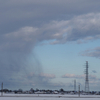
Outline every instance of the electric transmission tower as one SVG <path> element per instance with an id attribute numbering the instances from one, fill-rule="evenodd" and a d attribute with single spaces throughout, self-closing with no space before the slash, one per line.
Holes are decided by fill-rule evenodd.
<path id="1" fill-rule="evenodd" d="M 74 90 L 76 93 L 76 80 L 74 80 Z"/>
<path id="2" fill-rule="evenodd" d="M 85 82 L 85 92 L 89 93 L 87 92 L 89 92 L 89 82 L 88 73 L 89 75 L 88 70 L 88 61 L 86 61 L 86 66 L 85 75 L 86 73 Z"/>

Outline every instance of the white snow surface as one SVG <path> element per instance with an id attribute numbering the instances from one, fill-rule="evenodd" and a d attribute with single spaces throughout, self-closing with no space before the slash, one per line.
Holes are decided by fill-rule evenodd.
<path id="1" fill-rule="evenodd" d="M 3 97 L 0 97 L 0 100 L 100 100 L 100 95 L 80 95 L 80 97 L 77 95 L 70 95 L 64 94 L 66 95 L 54 94 L 3 94 Z"/>

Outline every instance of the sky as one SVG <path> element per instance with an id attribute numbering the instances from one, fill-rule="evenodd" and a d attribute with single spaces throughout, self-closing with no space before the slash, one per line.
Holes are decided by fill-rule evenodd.
<path id="1" fill-rule="evenodd" d="M 81 90 L 85 90 L 85 69 L 86 61 L 88 61 L 89 69 L 89 85 L 90 91 L 97 90 L 95 91 L 100 91 L 100 74 L 99 76 L 100 70 L 100 31 L 100 0 L 0 0 L 0 83 L 4 83 L 4 88 L 13 89 L 31 89 L 29 88 L 38 89 L 59 89 L 63 88 L 65 90 L 74 90 L 74 80 L 76 80 L 76 89 L 77 91 L 80 84 Z"/>

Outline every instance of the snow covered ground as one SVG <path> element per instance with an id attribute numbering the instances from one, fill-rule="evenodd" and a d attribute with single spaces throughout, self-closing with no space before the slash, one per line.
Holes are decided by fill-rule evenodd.
<path id="1" fill-rule="evenodd" d="M 80 95 L 80 97 L 77 95 L 67 95 L 53 94 L 4 94 L 4 96 L 2 97 L 0 97 L 0 100 L 100 100 L 100 95 Z"/>
<path id="2" fill-rule="evenodd" d="M 100 100 L 100 98 L 35 98 L 27 97 L 29 98 L 25 97 L 19 97 L 21 98 L 17 97 L 11 97 L 13 98 L 9 97 L 5 98 L 6 97 L 1 97 L 0 100 Z"/>

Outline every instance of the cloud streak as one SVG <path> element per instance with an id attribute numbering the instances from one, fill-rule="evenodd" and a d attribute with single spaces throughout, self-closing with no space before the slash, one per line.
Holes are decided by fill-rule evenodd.
<path id="1" fill-rule="evenodd" d="M 97 48 L 91 49 L 86 50 L 80 54 L 83 56 L 85 56 L 98 58 L 100 59 L 100 47 L 95 47 Z"/>
<path id="2" fill-rule="evenodd" d="M 84 75 L 80 75 L 70 74 L 66 74 L 61 77 L 63 78 L 71 78 L 82 79 L 86 76 Z"/>
<path id="3" fill-rule="evenodd" d="M 55 75 L 53 74 L 48 74 L 42 73 L 38 75 L 43 78 L 51 79 L 55 78 Z"/>
<path id="4" fill-rule="evenodd" d="M 85 75 L 80 75 L 70 74 L 66 74 L 61 77 L 63 78 L 68 78 L 81 79 L 85 79 Z M 89 80 L 99 80 L 99 78 L 98 78 L 94 75 L 89 75 Z"/>

